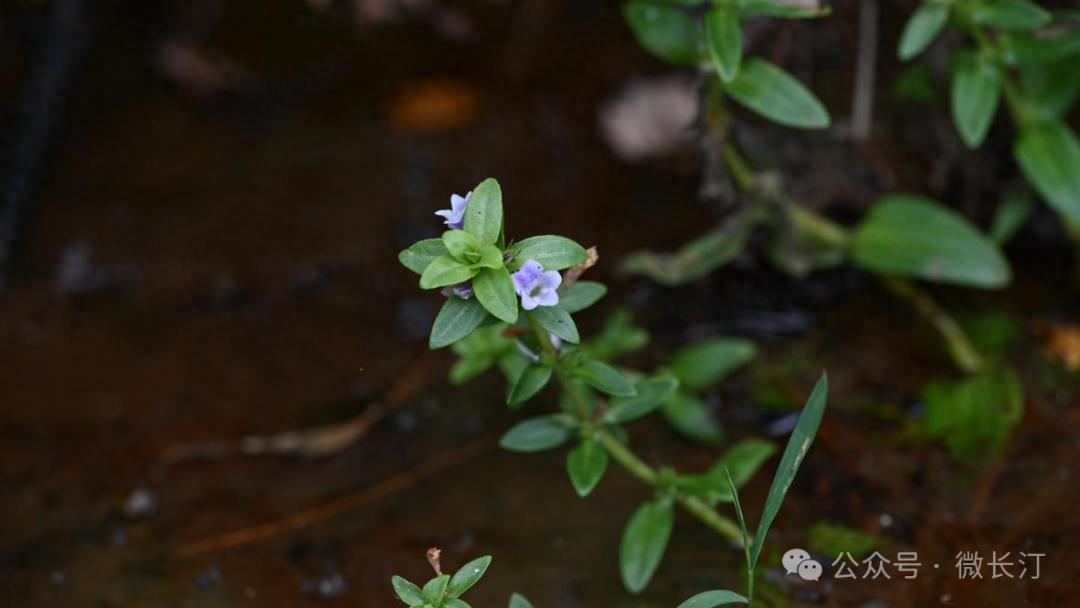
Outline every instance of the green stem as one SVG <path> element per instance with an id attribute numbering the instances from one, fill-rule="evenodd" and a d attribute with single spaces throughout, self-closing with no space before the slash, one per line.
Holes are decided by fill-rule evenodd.
<path id="1" fill-rule="evenodd" d="M 968 337 L 953 317 L 928 294 L 906 279 L 890 275 L 876 274 L 891 291 L 908 302 L 941 336 L 954 363 L 966 373 L 975 373 L 983 367 L 982 359 Z M 824 243 L 845 249 L 850 245 L 851 236 L 848 230 L 815 212 L 788 198 L 785 202 L 785 209 L 790 220 L 799 230 Z M 733 175 L 747 173 L 749 166 L 734 143 L 727 139 L 724 145 L 724 156 Z M 740 185 L 745 181 L 752 184 L 754 179 L 735 178 Z"/>
<path id="2" fill-rule="evenodd" d="M 612 458 L 631 474 L 650 486 L 658 487 L 660 483 L 660 475 L 655 469 L 647 464 L 609 431 L 601 426 L 595 426 L 595 433 L 598 440 Z M 730 540 L 742 543 L 742 533 L 735 523 L 716 512 L 711 506 L 697 497 L 677 491 L 674 499 L 689 512 L 715 531 Z M 558 364 L 558 355 L 551 343 L 547 332 L 530 317 L 529 321 L 542 348 L 556 360 L 555 374 L 563 389 L 570 398 L 577 416 L 582 423 L 591 424 L 592 413 L 586 399 L 580 392 L 579 387 Z"/>

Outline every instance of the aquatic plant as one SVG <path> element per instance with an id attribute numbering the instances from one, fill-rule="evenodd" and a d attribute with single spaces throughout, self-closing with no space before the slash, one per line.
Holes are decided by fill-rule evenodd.
<path id="1" fill-rule="evenodd" d="M 753 346 L 738 340 L 710 340 L 686 348 L 652 374 L 614 365 L 613 358 L 643 345 L 648 336 L 627 322 L 625 314 L 616 312 L 593 340 L 582 340 L 572 315 L 596 303 L 607 292 L 603 284 L 581 280 L 582 274 L 598 260 L 596 253 L 563 236 L 543 235 L 512 242 L 506 238 L 501 187 L 490 177 L 477 186 L 465 206 L 460 228 L 451 228 L 438 239 L 424 239 L 400 253 L 399 260 L 418 275 L 423 289 L 442 289 L 446 300 L 434 322 L 429 339 L 430 348 L 452 346 L 460 358 L 450 372 L 451 381 L 461 382 L 497 365 L 507 378 L 506 403 L 515 409 L 539 394 L 554 379 L 561 392 L 556 412 L 527 418 L 506 431 L 499 442 L 504 449 L 525 453 L 545 451 L 573 444 L 566 457 L 567 475 L 576 492 L 584 498 L 599 484 L 612 460 L 654 490 L 654 497 L 635 510 L 624 531 L 618 554 L 623 585 L 631 592 L 643 591 L 661 563 L 674 523 L 674 510 L 677 504 L 723 537 L 746 546 L 752 569 L 773 519 L 818 426 L 825 404 L 827 383 L 823 375 L 808 400 L 783 457 L 756 534 L 751 538 L 740 515 L 738 524 L 716 510 L 721 503 L 735 503 L 737 491 L 774 451 L 770 443 L 750 439 L 729 448 L 708 472 L 681 473 L 670 467 L 654 468 L 632 451 L 624 425 L 665 407 L 683 413 L 673 416 L 690 435 L 696 420 L 707 427 L 708 413 L 694 407 L 694 393 L 720 378 L 753 356 Z M 433 602 L 432 597 L 412 594 L 402 600 Z M 467 285 L 470 290 L 446 290 Z"/>

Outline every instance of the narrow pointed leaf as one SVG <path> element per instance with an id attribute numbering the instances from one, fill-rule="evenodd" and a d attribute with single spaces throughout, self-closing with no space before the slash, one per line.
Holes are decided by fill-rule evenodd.
<path id="1" fill-rule="evenodd" d="M 603 476 L 609 461 L 608 453 L 598 442 L 592 439 L 585 439 L 579 445 L 569 452 L 567 459 L 567 468 L 569 477 L 574 488 L 578 495 L 582 497 L 587 496 L 595 487 Z"/>
<path id="2" fill-rule="evenodd" d="M 749 550 L 751 546 L 750 539 L 750 534 L 741 505 L 738 493 L 738 489 L 729 469 L 725 467 L 723 471 L 726 481 L 728 489 L 731 495 L 742 537 L 743 546 L 749 558 Z"/>
<path id="3" fill-rule="evenodd" d="M 977 148 L 985 138 L 998 107 L 1002 83 L 1001 75 L 997 68 L 990 64 L 977 61 L 971 57 L 960 57 L 953 68 L 951 84 L 951 106 L 953 119 L 961 138 L 969 148 Z"/>
<path id="4" fill-rule="evenodd" d="M 398 598 L 409 607 L 419 603 L 423 603 L 424 599 L 420 587 L 402 577 L 394 575 L 391 580 L 394 591 Z"/>
<path id="5" fill-rule="evenodd" d="M 625 588 L 632 593 L 638 593 L 645 589 L 660 564 L 668 543 L 674 523 L 674 516 L 671 503 L 667 501 L 655 501 L 641 505 L 633 515 L 623 533 L 619 551 L 620 571 Z"/>
<path id="6" fill-rule="evenodd" d="M 503 218 L 502 195 L 499 183 L 494 178 L 487 178 L 474 189 L 467 205 L 464 220 L 464 230 L 472 234 L 483 244 L 493 244 L 497 242 L 502 226 Z"/>
<path id="7" fill-rule="evenodd" d="M 527 401 L 546 386 L 552 375 L 553 370 L 550 365 L 542 364 L 533 364 L 526 368 L 514 384 L 507 399 L 508 406 L 517 406 Z"/>
<path id="8" fill-rule="evenodd" d="M 474 585 L 484 574 L 493 558 L 489 555 L 472 560 L 460 568 L 452 577 L 449 582 L 448 593 L 448 598 L 457 598 Z"/>
<path id="9" fill-rule="evenodd" d="M 830 121 L 829 116 L 823 105 L 809 89 L 781 68 L 759 58 L 744 60 L 735 79 L 725 85 L 726 92 L 737 101 L 748 108 L 777 123 L 791 127 L 812 129 L 829 127 Z"/>
<path id="10" fill-rule="evenodd" d="M 901 35 L 898 53 L 900 60 L 908 61 L 924 51 L 939 35 L 947 23 L 949 15 L 949 9 L 946 4 L 935 2 L 927 2 L 920 5 L 908 20 Z"/>
<path id="11" fill-rule="evenodd" d="M 517 322 L 518 312 L 518 303 L 508 269 L 504 267 L 496 269 L 483 269 L 475 277 L 472 283 L 475 297 L 485 309 L 497 318 L 511 324 Z"/>
<path id="12" fill-rule="evenodd" d="M 725 82 L 729 82 L 734 79 L 738 72 L 742 56 L 742 38 L 738 13 L 734 10 L 721 5 L 711 9 L 704 19 L 707 44 L 711 60 L 721 78 Z"/>
<path id="13" fill-rule="evenodd" d="M 451 296 L 446 301 L 434 321 L 429 339 L 429 347 L 434 350 L 454 343 L 466 337 L 486 319 L 489 313 L 473 298 L 465 299 Z"/>
<path id="14" fill-rule="evenodd" d="M 500 440 L 500 446 L 510 451 L 523 452 L 534 452 L 550 449 L 558 446 L 565 442 L 570 436 L 572 431 L 555 416 L 543 416 L 522 421 L 510 429 Z"/>
<path id="15" fill-rule="evenodd" d="M 751 565 L 756 565 L 766 537 L 802 462 L 806 455 L 816 435 L 825 409 L 828 391 L 827 376 L 823 374 L 815 386 L 804 407 L 788 442 L 769 491 L 749 556 Z"/>

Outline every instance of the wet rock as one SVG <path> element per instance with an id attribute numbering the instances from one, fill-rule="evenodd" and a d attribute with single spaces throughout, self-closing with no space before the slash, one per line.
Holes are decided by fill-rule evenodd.
<path id="1" fill-rule="evenodd" d="M 158 500 L 156 493 L 152 490 L 144 486 L 136 489 L 132 492 L 124 503 L 123 510 L 126 516 L 131 519 L 146 519 L 151 517 L 157 512 Z"/>

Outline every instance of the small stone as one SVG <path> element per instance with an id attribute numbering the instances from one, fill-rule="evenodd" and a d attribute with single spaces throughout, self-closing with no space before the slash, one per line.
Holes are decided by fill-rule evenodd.
<path id="1" fill-rule="evenodd" d="M 152 490 L 144 486 L 136 489 L 132 492 L 124 503 L 123 510 L 126 516 L 132 519 L 145 519 L 153 516 L 157 512 L 158 501 L 156 493 Z"/>

